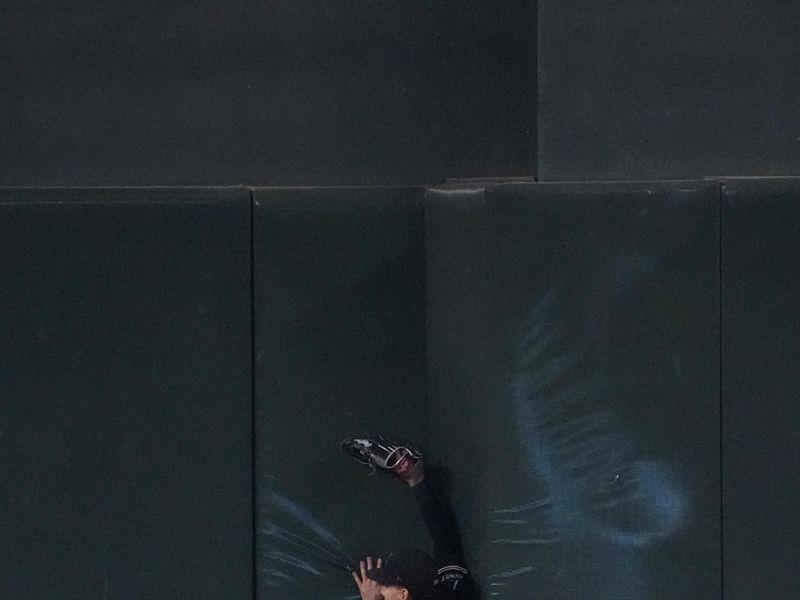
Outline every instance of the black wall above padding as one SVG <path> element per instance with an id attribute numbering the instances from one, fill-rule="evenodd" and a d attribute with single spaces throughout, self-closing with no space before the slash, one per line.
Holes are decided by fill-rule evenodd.
<path id="1" fill-rule="evenodd" d="M 800 591 L 800 579 L 794 560 L 800 553 L 800 520 L 797 515 L 797 500 L 800 490 L 797 461 L 800 454 L 800 403 L 797 396 L 800 389 L 800 327 L 797 314 L 800 301 L 800 183 L 799 179 L 725 180 L 722 209 L 722 277 L 723 521 L 725 597 L 734 600 L 796 597 Z"/>
<path id="2" fill-rule="evenodd" d="M 759 2 L 755 0 L 662 1 L 546 0 L 539 3 L 539 175 L 542 180 L 627 180 L 700 177 L 711 175 L 795 175 L 800 173 L 800 102 L 800 74 L 796 24 L 800 18 L 800 5 L 795 2 Z"/>
<path id="3" fill-rule="evenodd" d="M 252 503 L 250 281 L 250 210 L 247 190 L 5 190 L 0 191 L 0 360 L 0 597 L 12 599 L 121 598 L 227 599 L 252 597 Z"/>
<path id="4" fill-rule="evenodd" d="M 535 3 L 530 0 L 409 3 L 388 0 L 236 1 L 129 2 L 114 0 L 105 3 L 5 2 L 0 15 L 0 87 L 3 91 L 0 124 L 0 185 L 47 186 L 194 185 L 431 184 L 449 177 L 534 174 L 535 166 Z"/>
<path id="5" fill-rule="evenodd" d="M 454 502 L 471 564 L 487 597 L 512 599 L 530 595 L 555 600 L 638 598 L 706 600 L 720 596 L 719 357 L 719 185 L 688 181 L 671 183 L 498 185 L 485 188 L 429 190 L 426 205 L 428 336 L 431 447 L 435 454 L 452 472 Z"/>
<path id="6" fill-rule="evenodd" d="M 382 473 L 371 477 L 369 469 L 343 453 L 340 444 L 344 438 L 383 435 L 427 444 L 423 196 L 422 189 L 386 188 L 360 189 L 257 189 L 254 193 L 255 349 L 256 353 L 258 598 L 346 598 L 358 591 L 344 565 L 370 555 L 378 557 L 411 545 L 425 547 L 429 542 L 410 489 Z"/>

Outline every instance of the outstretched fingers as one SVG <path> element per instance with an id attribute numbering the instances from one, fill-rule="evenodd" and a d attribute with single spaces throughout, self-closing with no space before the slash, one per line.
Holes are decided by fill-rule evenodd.
<path id="1" fill-rule="evenodd" d="M 379 583 L 368 576 L 368 572 L 373 568 L 373 563 L 376 569 L 380 569 L 383 563 L 381 558 L 378 558 L 374 564 L 372 557 L 368 556 L 365 561 L 359 561 L 359 566 L 360 576 L 354 569 L 351 574 L 357 586 L 362 600 L 383 600 L 381 593 L 381 587 Z"/>
<path id="2" fill-rule="evenodd" d="M 374 569 L 381 569 L 383 565 L 382 558 L 378 557 L 373 563 L 373 557 L 369 556 L 364 560 L 359 561 L 360 578 L 359 573 L 354 570 L 351 573 L 356 583 L 361 587 L 366 581 L 371 580 L 368 575 L 368 572 Z"/>

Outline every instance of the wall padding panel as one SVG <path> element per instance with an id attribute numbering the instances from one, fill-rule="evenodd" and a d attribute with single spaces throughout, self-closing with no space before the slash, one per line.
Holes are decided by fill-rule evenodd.
<path id="1" fill-rule="evenodd" d="M 346 566 L 369 555 L 382 556 L 407 546 L 430 544 L 410 489 L 388 477 L 375 475 L 341 451 L 343 438 L 379 434 L 409 439 L 424 446 L 427 440 L 424 269 L 423 191 L 419 189 L 308 189 L 264 189 L 255 191 L 254 243 L 256 334 L 258 597 L 263 599 L 346 598 L 358 592 Z"/>
<path id="2" fill-rule="evenodd" d="M 791 561 L 800 553 L 800 522 L 796 508 L 800 485 L 796 460 L 800 453 L 800 404 L 796 398 L 800 383 L 800 369 L 797 358 L 800 347 L 800 329 L 796 312 L 800 299 L 800 278 L 797 267 L 800 257 L 800 179 L 775 179 L 771 180 L 735 180 L 725 181 L 722 210 L 722 336 L 724 585 L 726 598 L 789 598 L 800 594 L 800 578 Z"/>
<path id="3" fill-rule="evenodd" d="M 5 190 L 0 191 L 0 330 L 0 461 L 0 597 L 21 599 L 106 598 L 158 598 L 205 599 L 246 598 L 252 594 L 250 227 L 249 193 L 244 190 Z"/>
<path id="4" fill-rule="evenodd" d="M 437 189 L 427 192 L 426 216 L 429 382 L 432 449 L 452 473 L 453 498 L 470 562 L 487 597 L 514 599 L 532 594 L 545 599 L 706 599 L 720 596 L 719 365 L 719 185 L 700 182 L 638 184 L 510 185 L 468 189 Z"/>

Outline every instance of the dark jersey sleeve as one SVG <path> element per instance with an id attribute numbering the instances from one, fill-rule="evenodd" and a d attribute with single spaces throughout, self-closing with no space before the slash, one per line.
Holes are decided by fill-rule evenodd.
<path id="1" fill-rule="evenodd" d="M 460 537 L 455 519 L 449 504 L 445 500 L 435 481 L 428 478 L 414 488 L 416 499 L 434 545 L 433 556 L 440 566 L 432 586 L 434 600 L 477 600 L 477 590 L 469 571 L 466 567 Z"/>

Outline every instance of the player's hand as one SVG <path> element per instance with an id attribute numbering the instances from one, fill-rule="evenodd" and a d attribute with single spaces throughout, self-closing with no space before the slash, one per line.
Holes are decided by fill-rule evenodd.
<path id="1" fill-rule="evenodd" d="M 358 573 L 353 570 L 352 575 L 358 587 L 360 594 L 362 600 L 382 600 L 382 595 L 380 592 L 380 584 L 373 580 L 367 577 L 367 572 L 373 568 L 372 556 L 368 556 L 365 561 L 360 561 L 360 578 Z M 374 568 L 378 569 L 382 568 L 382 559 L 378 558 Z"/>

